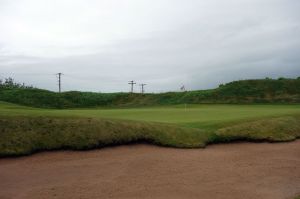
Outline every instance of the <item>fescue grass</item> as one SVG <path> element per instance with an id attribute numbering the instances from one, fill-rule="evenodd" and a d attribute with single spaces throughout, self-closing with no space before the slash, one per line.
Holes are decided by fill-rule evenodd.
<path id="1" fill-rule="evenodd" d="M 188 105 L 187 110 L 182 105 L 174 106 L 145 108 L 123 109 L 88 109 L 62 110 L 30 108 L 7 103 L 0 103 L 0 156 L 9 156 L 30 154 L 37 151 L 64 149 L 83 150 L 121 144 L 143 141 L 164 146 L 188 148 L 204 147 L 208 144 L 233 141 L 237 140 L 258 141 L 269 141 L 273 142 L 282 141 L 290 141 L 295 139 L 300 136 L 300 105 L 294 105 Z"/>
<path id="2" fill-rule="evenodd" d="M 289 141 L 293 140 L 300 136 L 300 116 L 287 116 L 285 117 L 274 118 L 268 119 L 263 119 L 255 121 L 244 123 L 222 128 L 217 130 L 216 133 L 217 139 L 220 139 L 221 142 L 237 140 L 261 141 L 263 140 L 272 142 Z"/>
<path id="3" fill-rule="evenodd" d="M 199 129 L 182 128 L 171 125 L 165 125 L 142 122 L 85 118 L 68 118 L 42 117 L 10 117 L 0 118 L 0 156 L 19 155 L 30 154 L 36 151 L 44 150 L 65 149 L 83 150 L 88 149 L 97 148 L 110 145 L 123 144 L 134 142 L 143 141 L 165 146 L 184 147 L 203 147 L 209 136 Z"/>

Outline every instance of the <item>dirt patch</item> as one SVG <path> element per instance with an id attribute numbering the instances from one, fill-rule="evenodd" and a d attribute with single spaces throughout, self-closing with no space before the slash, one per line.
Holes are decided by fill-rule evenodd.
<path id="1" fill-rule="evenodd" d="M 300 193 L 300 140 L 295 142 L 274 144 L 266 143 L 241 143 L 214 145 L 210 146 L 205 149 L 182 149 L 166 148 L 147 145 L 132 145 L 82 152 L 47 152 L 25 157 L 0 159 L 0 199 L 21 198 L 29 199 L 68 198 L 159 198 L 163 199 L 167 198 L 236 199 L 253 199 L 261 198 L 280 199 L 291 198 Z"/>

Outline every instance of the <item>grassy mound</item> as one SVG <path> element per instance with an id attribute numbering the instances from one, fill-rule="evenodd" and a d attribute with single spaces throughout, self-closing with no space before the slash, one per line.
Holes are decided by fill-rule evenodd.
<path id="1" fill-rule="evenodd" d="M 222 85 L 215 89 L 183 92 L 173 92 L 154 94 L 141 94 L 119 93 L 98 93 L 73 91 L 69 92 L 57 93 L 45 90 L 30 88 L 6 87 L 4 86 L 0 87 L 0 100 L 34 107 L 55 108 L 66 108 L 93 107 L 97 106 L 108 107 L 117 107 L 124 106 L 128 107 L 143 106 L 167 105 L 187 103 L 191 104 L 208 103 L 300 103 L 300 78 L 294 79 L 286 79 L 282 78 L 277 80 L 272 79 L 248 80 L 237 81 Z"/>
<path id="2" fill-rule="evenodd" d="M 124 144 L 133 142 L 144 141 L 166 146 L 183 147 L 199 147 L 204 146 L 204 140 L 207 140 L 206 134 L 197 129 L 181 128 L 171 125 L 165 125 L 152 123 L 115 120 L 96 119 L 88 118 L 70 118 L 40 117 L 17 117 L 9 118 L 0 118 L 0 156 L 32 154 L 35 151 L 45 150 L 64 149 L 84 150 L 101 147 L 109 145 Z"/>
<path id="3" fill-rule="evenodd" d="M 120 120 L 97 119 L 89 118 L 36 117 L 27 117 L 15 116 L 13 117 L 0 117 L 0 156 L 10 156 L 31 154 L 37 151 L 62 149 L 83 150 L 96 148 L 100 148 L 105 146 L 123 144 L 141 141 L 152 143 L 159 145 L 166 146 L 186 148 L 203 147 L 207 144 L 232 141 L 233 140 L 272 141 L 286 141 L 293 140 L 300 136 L 300 117 L 293 117 L 291 116 L 269 119 L 255 121 L 222 128 L 216 131 L 205 131 L 200 129 L 179 127 L 174 125 L 161 124 L 157 123 Z"/>
<path id="4" fill-rule="evenodd" d="M 268 141 L 272 142 L 287 141 L 295 140 L 296 138 L 300 137 L 300 116 L 285 116 L 287 117 L 272 118 L 268 119 L 264 119 L 256 121 L 239 124 L 219 129 L 216 133 L 217 138 L 221 142 L 237 140 L 260 141 Z"/>

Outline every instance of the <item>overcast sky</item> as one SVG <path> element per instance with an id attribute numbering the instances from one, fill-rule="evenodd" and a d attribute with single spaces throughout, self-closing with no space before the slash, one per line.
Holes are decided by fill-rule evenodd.
<path id="1" fill-rule="evenodd" d="M 161 0 L 0 0 L 0 78 L 11 76 L 17 80 L 41 88 L 57 90 L 57 83 L 55 73 L 62 72 L 63 90 L 76 90 L 110 92 L 123 91 L 129 91 L 128 80 L 135 80 L 137 84 L 135 91 L 139 91 L 138 83 L 147 83 L 146 90 L 150 92 L 177 91 L 183 83 L 189 90 L 213 88 L 222 83 L 242 79 L 273 77 L 296 77 L 300 75 L 300 0 Z"/>

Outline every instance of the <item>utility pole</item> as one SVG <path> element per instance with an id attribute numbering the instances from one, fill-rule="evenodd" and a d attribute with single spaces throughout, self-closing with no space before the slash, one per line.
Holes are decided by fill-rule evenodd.
<path id="1" fill-rule="evenodd" d="M 64 75 L 61 73 L 57 73 L 58 77 L 59 89 L 59 93 L 61 93 L 61 75 Z"/>
<path id="2" fill-rule="evenodd" d="M 132 85 L 131 86 L 131 93 L 133 93 L 133 85 L 136 84 L 132 79 L 131 82 L 130 80 L 128 84 Z"/>
<path id="3" fill-rule="evenodd" d="M 146 84 L 142 84 L 144 83 L 140 84 L 141 88 L 141 92 L 143 95 L 144 91 L 144 86 L 148 85 Z"/>

